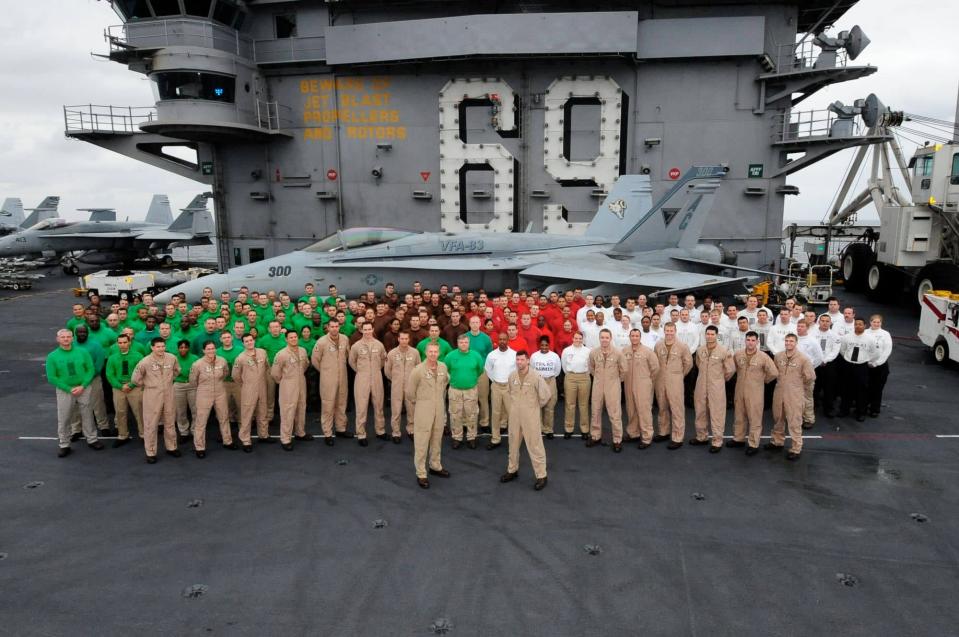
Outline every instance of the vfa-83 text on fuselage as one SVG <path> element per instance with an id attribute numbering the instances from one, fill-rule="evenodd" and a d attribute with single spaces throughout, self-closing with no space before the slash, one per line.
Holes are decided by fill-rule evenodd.
<path id="1" fill-rule="evenodd" d="M 718 246 L 698 243 L 702 229 L 726 169 L 720 166 L 692 167 L 654 206 L 648 175 L 623 175 L 616 181 L 583 236 L 494 232 L 429 233 L 380 228 L 358 228 L 343 230 L 301 250 L 192 281 L 166 291 L 157 300 L 168 300 L 173 293 L 183 292 L 190 301 L 199 298 L 205 286 L 216 292 L 239 289 L 299 291 L 307 283 L 314 283 L 320 293 L 329 285 L 336 285 L 338 293 L 353 296 L 381 288 L 387 282 L 394 282 L 403 291 L 415 280 L 434 289 L 443 283 L 469 289 L 501 290 L 507 287 L 534 287 L 544 290 L 575 287 L 591 290 L 617 289 L 651 293 L 712 288 L 734 284 L 742 280 L 713 274 L 721 269 L 733 267 L 731 258 Z"/>
<path id="2" fill-rule="evenodd" d="M 111 209 L 86 209 L 92 213 L 89 221 L 68 221 L 59 217 L 46 219 L 29 228 L 0 239 L 0 257 L 29 256 L 55 257 L 64 255 L 63 266 L 66 273 L 76 274 L 79 270 L 79 264 L 100 265 L 129 262 L 144 257 L 154 257 L 174 247 L 209 244 L 213 233 L 212 216 L 206 208 L 207 193 L 196 197 L 173 222 L 168 201 L 164 195 L 155 195 L 145 221 L 137 222 L 108 220 L 116 215 Z M 171 260 L 168 254 L 160 260 Z"/>

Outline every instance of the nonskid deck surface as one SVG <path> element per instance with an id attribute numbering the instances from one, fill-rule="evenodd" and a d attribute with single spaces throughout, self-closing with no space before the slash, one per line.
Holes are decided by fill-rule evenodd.
<path id="1" fill-rule="evenodd" d="M 81 442 L 68 459 L 56 459 L 54 393 L 43 377 L 43 361 L 70 310 L 72 278 L 52 276 L 28 292 L 0 294 L 0 405 L 0 579 L 3 583 L 3 633 L 22 635 L 320 635 L 593 635 L 597 634 L 706 635 L 956 635 L 959 576 L 959 370 L 936 366 L 915 337 L 917 318 L 911 312 L 843 295 L 862 311 L 881 310 L 895 339 L 884 412 L 877 420 L 819 419 L 797 463 L 765 451 L 750 459 L 734 448 L 713 456 L 700 447 L 635 449 L 585 448 L 578 439 L 547 441 L 549 488 L 533 492 L 532 473 L 524 454 L 520 480 L 502 486 L 497 479 L 506 467 L 506 450 L 452 450 L 445 438 L 442 460 L 452 479 L 433 479 L 429 492 L 415 485 L 410 442 L 398 445 L 373 439 L 365 450 L 351 440 L 303 443 L 287 454 L 276 445 L 258 447 L 253 454 L 223 450 L 213 442 L 203 462 L 188 454 L 147 465 L 137 444 L 94 453 Z M 308 431 L 318 433 L 317 415 L 310 413 Z"/>

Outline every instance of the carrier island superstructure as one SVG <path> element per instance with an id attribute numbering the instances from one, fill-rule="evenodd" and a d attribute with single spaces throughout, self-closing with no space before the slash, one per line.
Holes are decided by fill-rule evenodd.
<path id="1" fill-rule="evenodd" d="M 841 31 L 832 27 L 856 0 L 705 1 L 435 1 L 113 0 L 121 24 L 107 27 L 104 55 L 151 79 L 157 101 L 151 106 L 65 106 L 66 134 L 198 181 L 213 191 L 221 269 L 288 252 L 349 226 L 393 226 L 407 229 L 582 232 L 615 179 L 622 173 L 649 173 L 657 198 L 691 165 L 724 164 L 729 170 L 702 239 L 735 254 L 740 265 L 769 267 L 779 258 L 784 199 L 799 193 L 786 176 L 841 149 L 881 141 L 840 103 L 827 111 L 801 111 L 801 101 L 826 85 L 867 76 L 877 68 L 855 61 L 869 40 L 858 27 Z"/>

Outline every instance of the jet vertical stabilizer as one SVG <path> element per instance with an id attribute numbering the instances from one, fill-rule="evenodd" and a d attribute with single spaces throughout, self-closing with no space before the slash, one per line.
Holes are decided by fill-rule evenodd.
<path id="1" fill-rule="evenodd" d="M 20 226 L 24 220 L 24 210 L 20 198 L 6 198 L 0 208 L 0 222 L 12 226 Z"/>
<path id="2" fill-rule="evenodd" d="M 154 194 L 152 200 L 145 218 L 145 222 L 150 224 L 167 225 L 167 226 L 173 222 L 173 216 L 169 200 L 167 196 L 162 194 Z"/>
<path id="3" fill-rule="evenodd" d="M 619 252 L 634 253 L 676 247 L 693 247 L 698 243 L 706 217 L 714 202 L 721 178 L 726 174 L 726 168 L 719 166 L 692 167 L 684 175 L 624 233 L 610 238 L 619 239 L 615 249 Z M 607 205 L 605 201 L 597 215 L 602 214 Z"/>
<path id="4" fill-rule="evenodd" d="M 587 228 L 584 236 L 618 240 L 642 218 L 652 205 L 652 190 L 648 175 L 624 174 L 617 179 Z"/>
<path id="5" fill-rule="evenodd" d="M 28 228 L 46 219 L 58 217 L 59 196 L 46 196 L 36 208 L 30 209 L 33 212 L 21 223 L 21 228 Z"/>

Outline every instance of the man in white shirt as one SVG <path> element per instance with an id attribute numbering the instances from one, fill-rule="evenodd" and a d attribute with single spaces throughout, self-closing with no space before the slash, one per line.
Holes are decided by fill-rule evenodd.
<path id="1" fill-rule="evenodd" d="M 668 297 L 668 303 L 665 309 L 665 316 L 670 316 L 670 312 L 674 310 L 678 311 L 683 308 L 679 305 L 679 300 L 678 295 L 674 294 L 670 294 Z"/>
<path id="2" fill-rule="evenodd" d="M 800 319 L 795 324 L 797 338 L 797 348 L 809 358 L 814 369 L 818 369 L 823 364 L 824 358 L 823 350 L 814 335 L 810 334 L 805 319 Z M 813 382 L 804 386 L 805 400 L 802 425 L 803 429 L 810 429 L 815 425 L 814 392 L 815 380 Z"/>
<path id="3" fill-rule="evenodd" d="M 755 323 L 750 322 L 751 329 L 757 332 L 759 338 L 760 350 L 764 352 L 769 353 L 767 342 L 769 331 L 772 325 L 770 321 L 771 316 L 766 308 L 762 308 L 757 311 Z M 747 315 L 747 320 L 750 320 Z"/>
<path id="4" fill-rule="evenodd" d="M 865 334 L 865 318 L 855 318 L 853 332 L 842 337 L 840 353 L 844 361 L 841 373 L 843 388 L 843 392 L 839 416 L 844 417 L 849 416 L 851 408 L 855 407 L 855 419 L 860 422 L 864 421 L 867 408 L 868 396 L 869 364 L 877 358 L 877 351 L 875 338 Z"/>
<path id="5" fill-rule="evenodd" d="M 764 307 L 762 308 L 759 307 L 759 300 L 757 296 L 753 295 L 749 295 L 746 300 L 746 307 L 737 315 L 746 316 L 749 321 L 751 329 L 754 329 L 755 324 L 758 322 L 758 313 L 760 309 L 765 310 L 767 314 L 767 318 L 772 318 L 772 316 L 768 309 Z"/>
<path id="6" fill-rule="evenodd" d="M 550 340 L 548 336 L 541 336 L 539 340 L 539 350 L 532 354 L 529 359 L 529 365 L 545 380 L 550 391 L 550 400 L 545 406 L 541 407 L 541 416 L 542 432 L 547 439 L 554 439 L 554 417 L 558 394 L 556 380 L 562 370 L 561 357 L 550 349 Z"/>
<path id="7" fill-rule="evenodd" d="M 749 331 L 748 317 L 742 316 L 732 323 L 727 331 L 724 344 L 732 351 L 735 352 L 745 348 L 745 339 L 746 335 Z"/>
<path id="8" fill-rule="evenodd" d="M 627 299 L 624 314 L 629 317 L 632 328 L 639 328 L 643 314 L 642 309 L 638 308 L 634 299 Z"/>
<path id="9" fill-rule="evenodd" d="M 738 322 L 737 324 L 738 314 L 737 307 L 731 304 L 725 308 L 725 312 L 721 316 L 721 322 L 720 320 L 721 327 L 727 330 L 734 329 L 738 329 Z"/>
<path id="10" fill-rule="evenodd" d="M 766 344 L 769 349 L 770 354 L 774 356 L 785 349 L 785 336 L 790 333 L 796 334 L 795 326 L 791 324 L 789 311 L 784 307 L 781 311 L 777 322 L 769 328 Z"/>
<path id="11" fill-rule="evenodd" d="M 691 355 L 695 355 L 695 352 L 699 345 L 700 339 L 699 335 L 701 330 L 699 325 L 692 322 L 688 310 L 684 308 L 679 313 L 679 320 L 676 332 L 677 339 L 687 345 Z"/>
<path id="12" fill-rule="evenodd" d="M 629 333 L 633 329 L 629 317 L 624 315 L 621 319 L 619 323 L 610 325 L 610 329 L 613 337 L 613 345 L 618 348 L 622 349 L 630 345 Z"/>
<path id="13" fill-rule="evenodd" d="M 585 322 L 587 318 L 587 312 L 593 311 L 595 317 L 595 310 L 593 306 L 594 300 L 594 295 L 585 295 L 585 304 L 577 310 L 576 319 L 577 325 L 582 326 Z"/>
<path id="14" fill-rule="evenodd" d="M 696 300 L 694 295 L 690 294 L 685 296 L 684 303 L 684 308 L 689 310 L 690 320 L 695 323 L 699 322 L 701 311 L 696 308 Z"/>
<path id="15" fill-rule="evenodd" d="M 834 321 L 832 327 L 838 334 L 841 337 L 854 332 L 855 311 L 853 307 L 847 307 L 843 309 L 841 321 Z"/>
<path id="16" fill-rule="evenodd" d="M 658 341 L 663 337 L 659 330 L 654 330 L 652 326 L 654 319 L 658 324 L 659 318 L 657 314 L 652 317 L 643 317 L 640 322 L 641 340 L 642 344 L 652 349 Z"/>
<path id="17" fill-rule="evenodd" d="M 508 415 L 507 401 L 509 376 L 516 370 L 516 352 L 508 347 L 509 338 L 507 334 L 501 332 L 498 336 L 498 347 L 488 354 L 484 367 L 491 384 L 491 419 L 490 423 L 491 433 L 491 440 L 487 447 L 488 451 L 497 448 L 501 443 L 501 429 L 506 427 Z"/>
<path id="18" fill-rule="evenodd" d="M 819 317 L 816 328 L 809 333 L 819 342 L 820 348 L 823 352 L 823 364 L 816 368 L 817 377 L 815 382 L 814 399 L 819 404 L 824 416 L 831 419 L 834 415 L 835 400 L 837 395 L 837 387 L 840 382 L 839 376 L 840 362 L 839 355 L 841 343 L 841 338 L 836 331 L 832 329 L 831 320 L 828 314 L 824 314 Z"/>
<path id="19" fill-rule="evenodd" d="M 865 332 L 875 340 L 876 350 L 876 356 L 869 364 L 868 403 L 868 410 L 869 416 L 874 418 L 879 416 L 880 412 L 883 390 L 889 374 L 888 360 L 892 350 L 892 341 L 890 333 L 882 328 L 882 315 L 876 314 L 870 317 L 870 328 Z"/>
<path id="20" fill-rule="evenodd" d="M 829 316 L 831 323 L 831 329 L 835 329 L 844 319 L 843 314 L 840 309 L 840 304 L 837 297 L 832 296 L 827 299 L 827 315 Z"/>
<path id="21" fill-rule="evenodd" d="M 580 325 L 580 331 L 583 335 L 585 346 L 591 348 L 599 347 L 599 330 L 601 329 L 595 318 L 595 312 L 591 309 L 585 314 L 585 319 Z"/>
<path id="22" fill-rule="evenodd" d="M 576 409 L 579 408 L 580 428 L 581 437 L 585 440 L 589 435 L 590 415 L 589 404 L 591 381 L 588 364 L 590 348 L 583 346 L 583 336 L 580 332 L 573 335 L 573 344 L 565 348 L 561 355 L 561 362 L 564 375 L 564 396 L 565 408 L 564 439 L 570 439 L 573 433 L 575 425 Z"/>

